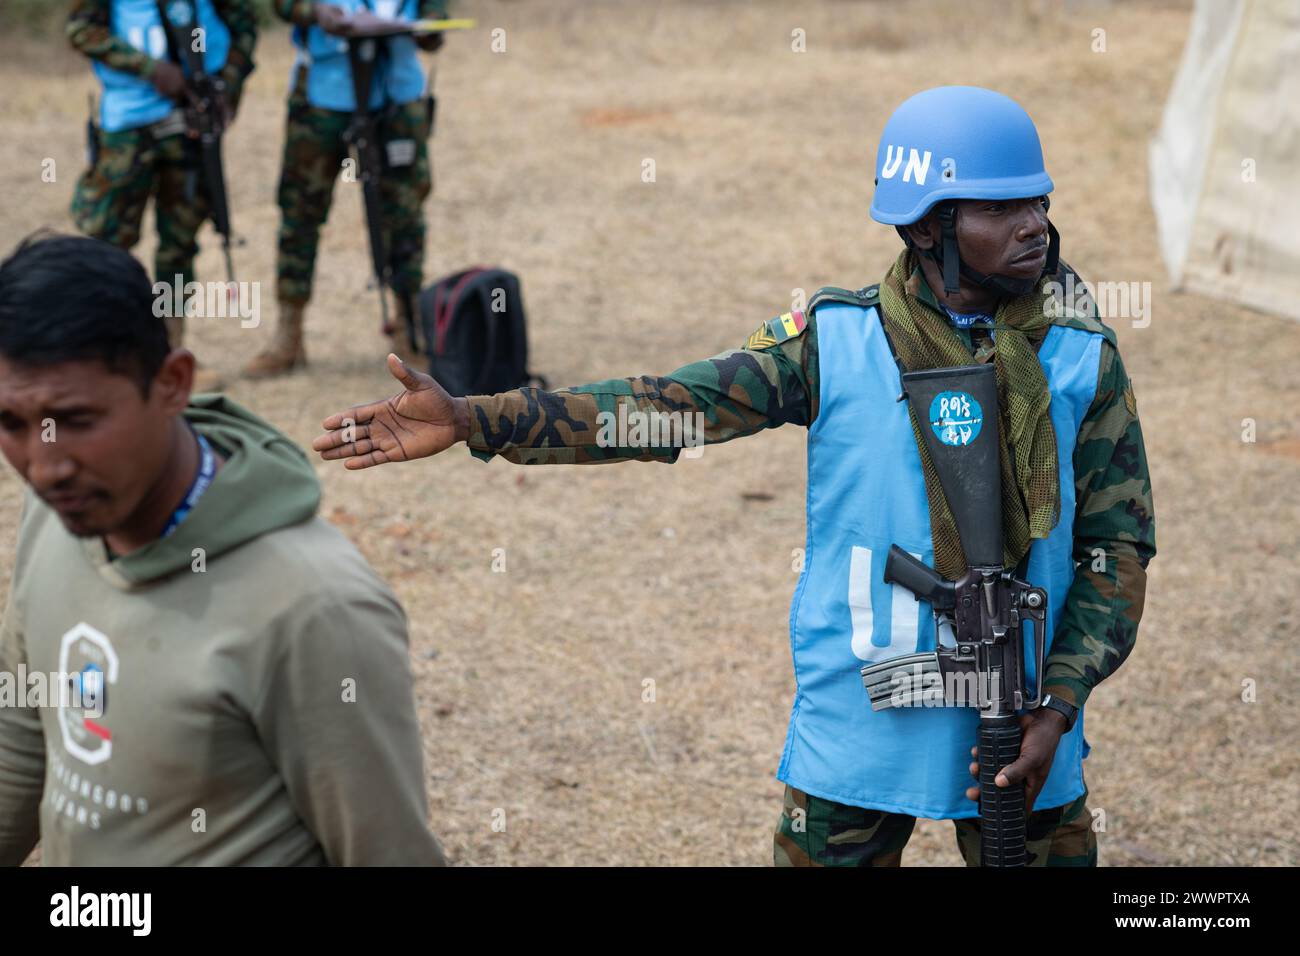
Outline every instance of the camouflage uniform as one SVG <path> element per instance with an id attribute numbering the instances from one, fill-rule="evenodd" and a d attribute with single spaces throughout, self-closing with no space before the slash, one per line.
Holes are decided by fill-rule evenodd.
<path id="1" fill-rule="evenodd" d="M 902 852 L 912 833 L 917 818 L 908 815 L 845 805 L 809 795 L 787 785 L 782 813 L 774 838 L 774 859 L 777 866 L 852 866 L 895 867 L 901 865 Z M 1067 806 L 1035 811 L 1028 815 L 1026 830 L 1027 866 L 1088 867 L 1097 865 L 1097 844 L 1085 793 Z M 967 866 L 980 865 L 980 821 L 976 819 L 954 820 L 957 845 Z"/>
<path id="2" fill-rule="evenodd" d="M 193 189 L 194 158 L 181 132 L 156 139 L 148 126 L 114 132 L 97 131 L 98 156 L 77 182 L 70 210 L 76 226 L 86 234 L 130 250 L 139 239 L 146 201 L 153 194 L 158 241 L 154 271 L 156 280 L 169 282 L 179 273 L 182 283 L 193 281 L 198 230 L 209 213 L 207 197 L 200 185 Z M 73 48 L 113 69 L 151 80 L 159 62 L 110 31 L 111 0 L 75 0 L 69 18 L 66 32 Z M 252 56 L 256 40 L 256 18 L 249 0 L 214 0 L 215 10 L 230 31 L 231 41 L 227 62 L 221 72 L 232 110 L 238 103 L 244 81 L 254 68 Z"/>
<path id="3" fill-rule="evenodd" d="M 278 200 L 282 214 L 277 263 L 277 297 L 282 303 L 305 304 L 310 298 L 320 228 L 327 219 L 335 181 L 349 152 L 342 139 L 352 114 L 313 107 L 306 101 L 305 71 L 300 71 L 290 100 Z M 432 190 L 424 99 L 397 106 L 382 122 L 383 140 L 414 139 L 417 157 L 411 166 L 383 169 L 380 184 L 385 247 L 389 251 L 393 289 L 400 302 L 420 292 L 425 232 L 422 204 Z M 275 12 L 289 23 L 305 27 L 315 23 L 314 4 L 306 0 L 275 0 Z M 444 0 L 420 0 L 420 18 L 446 17 Z"/>
<path id="4" fill-rule="evenodd" d="M 683 367 L 667 375 L 614 379 L 551 392 L 530 388 L 468 399 L 471 431 L 468 444 L 476 458 L 499 456 L 517 463 L 589 463 L 615 460 L 676 461 L 681 447 L 603 447 L 596 443 L 599 412 L 616 413 L 620 404 L 643 413 L 703 413 L 705 424 L 704 443 L 718 443 L 789 423 L 810 426 L 816 418 L 819 402 L 816 314 L 811 313 L 804 329 L 792 335 L 778 317 L 758 327 L 743 347 Z M 1156 552 L 1150 478 L 1133 389 L 1116 347 L 1102 341 L 1096 396 L 1081 426 L 1073 458 L 1076 486 L 1073 559 L 1079 562 L 1044 669 L 1044 690 L 1081 707 L 1094 687 L 1121 666 L 1133 647 L 1144 604 L 1147 565 Z M 913 818 L 841 805 L 787 790 L 787 812 L 777 830 L 776 859 L 833 862 L 842 855 L 856 862 L 876 857 L 895 862 L 911 830 Z M 1046 808 L 1031 815 L 1030 828 L 1045 839 L 1056 826 L 1061 844 L 1035 845 L 1035 855 L 1095 865 L 1095 844 L 1082 798 L 1068 808 Z M 987 331 L 978 325 L 968 329 L 952 326 L 978 359 L 989 356 L 993 347 Z M 810 834 L 797 841 L 788 829 L 789 812 L 796 801 L 808 811 Z M 918 268 L 909 281 L 909 289 L 932 308 L 944 314 Z M 967 856 L 978 821 L 956 821 L 960 845 Z M 1104 550 L 1104 570 L 1094 570 L 1094 549 Z M 1064 268 L 1057 278 L 1068 289 Z"/>

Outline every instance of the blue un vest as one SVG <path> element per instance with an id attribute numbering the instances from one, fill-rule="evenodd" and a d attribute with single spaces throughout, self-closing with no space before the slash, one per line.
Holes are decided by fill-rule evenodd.
<path id="1" fill-rule="evenodd" d="M 92 61 L 92 67 L 102 85 L 100 125 L 107 133 L 138 128 L 160 121 L 176 108 L 176 103 L 156 91 L 150 80 L 108 68 L 98 61 Z M 155 0 L 112 0 L 110 28 L 113 34 L 156 60 L 169 59 L 166 37 Z M 193 0 L 199 24 L 204 30 L 204 63 L 208 72 L 215 74 L 225 66 L 230 46 L 230 31 L 216 13 L 211 0 Z"/>
<path id="2" fill-rule="evenodd" d="M 976 782 L 967 769 L 977 737 L 978 713 L 973 707 L 916 707 L 873 712 L 859 672 L 863 664 L 936 648 L 932 607 L 882 578 L 889 545 L 897 544 L 933 568 L 934 558 L 923 472 L 905 402 L 896 401 L 902 385 L 875 308 L 827 302 L 816 310 L 821 406 L 808 435 L 807 536 L 804 567 L 792 601 L 790 627 L 797 690 L 778 778 L 801 791 L 841 803 L 934 819 L 976 818 L 979 807 L 963 793 Z M 1078 430 L 1095 396 L 1102 335 L 1053 324 L 1038 352 L 1051 392 L 1050 412 L 1058 446 L 1061 519 L 1047 538 L 1032 541 L 1026 578 L 1049 593 L 1048 638 L 1052 637 L 1075 572 L 1072 554 L 1075 493 L 1072 459 Z M 1082 761 L 1088 754 L 1082 710 L 1073 729 L 1061 738 L 1050 774 L 1034 806 L 1040 810 L 1068 804 L 1083 794 Z M 1035 663 L 1028 661 L 1031 689 Z"/>
<path id="3" fill-rule="evenodd" d="M 308 101 L 312 106 L 334 111 L 351 112 L 356 106 L 346 38 L 329 35 L 316 24 L 308 28 L 295 28 L 292 39 L 299 51 L 291 76 L 291 88 L 296 82 L 299 63 L 308 63 L 306 93 Z M 423 96 L 425 82 L 414 40 L 411 36 L 386 37 L 387 54 L 378 62 L 372 79 L 369 108 L 375 111 L 387 103 L 405 104 Z M 332 0 L 348 14 L 366 8 L 383 17 L 413 19 L 418 16 L 417 0 Z"/>

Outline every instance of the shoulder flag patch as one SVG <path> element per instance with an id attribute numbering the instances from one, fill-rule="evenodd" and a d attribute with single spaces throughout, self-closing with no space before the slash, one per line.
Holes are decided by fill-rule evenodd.
<path id="1" fill-rule="evenodd" d="M 779 323 L 779 327 L 772 330 L 780 342 L 798 335 L 806 328 L 806 320 L 803 311 L 794 311 L 782 315 L 771 324 Z"/>

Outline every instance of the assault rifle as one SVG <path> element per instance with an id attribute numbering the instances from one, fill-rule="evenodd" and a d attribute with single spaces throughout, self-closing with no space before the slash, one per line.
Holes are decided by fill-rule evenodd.
<path id="1" fill-rule="evenodd" d="M 390 252 L 386 247 L 380 195 L 382 118 L 370 110 L 370 92 L 375 69 L 384 52 L 387 37 L 402 35 L 422 35 L 472 27 L 476 22 L 470 19 L 450 20 L 395 20 L 379 17 L 363 9 L 349 17 L 348 52 L 354 95 L 354 112 L 343 137 L 353 154 L 358 180 L 361 184 L 373 277 L 379 291 L 382 327 L 385 334 L 392 333 L 385 290 L 390 284 L 392 273 Z M 388 143 L 389 161 L 395 165 L 414 162 L 415 143 Z M 427 93 L 426 122 L 431 133 L 435 102 L 430 81 Z M 411 343 L 417 342 L 416 318 L 413 313 L 406 316 Z"/>
<path id="2" fill-rule="evenodd" d="M 203 53 L 195 48 L 194 33 L 197 29 L 196 4 L 190 0 L 157 0 L 158 11 L 164 28 L 169 55 L 174 62 L 186 70 L 187 90 L 185 108 L 187 128 L 196 141 L 201 177 L 209 201 L 212 223 L 221 237 L 229 282 L 234 283 L 235 277 L 231 254 L 232 232 L 221 152 L 221 140 L 227 119 L 222 113 L 223 81 L 207 72 Z M 186 190 L 192 196 L 195 187 L 192 172 Z M 178 15 L 175 19 L 168 11 L 173 11 Z"/>
<path id="3" fill-rule="evenodd" d="M 1026 811 L 1023 783 L 1000 789 L 994 782 L 998 771 L 1019 758 L 1022 735 L 1015 711 L 1041 705 L 1047 595 L 1004 566 L 996 376 L 992 363 L 903 373 L 903 387 L 953 516 L 969 568 L 957 581 L 949 581 L 895 544 L 889 549 L 883 580 L 906 587 L 920 601 L 930 602 L 935 616 L 936 650 L 897 657 L 860 669 L 874 710 L 931 703 L 947 706 L 976 706 L 979 710 L 978 749 L 982 866 L 1025 866 Z M 1031 698 L 1024 685 L 1025 667 L 1022 625 L 1026 619 L 1034 621 L 1036 687 Z"/>

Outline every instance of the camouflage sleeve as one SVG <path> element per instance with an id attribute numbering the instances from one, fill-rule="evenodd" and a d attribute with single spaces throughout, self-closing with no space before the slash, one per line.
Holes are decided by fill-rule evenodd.
<path id="1" fill-rule="evenodd" d="M 110 25 L 111 0 L 74 0 L 66 27 L 66 35 L 73 48 L 90 58 L 101 62 L 109 68 L 148 79 L 152 77 L 157 61 L 129 44 L 126 40 L 113 34 Z"/>
<path id="2" fill-rule="evenodd" d="M 813 321 L 793 332 L 778 318 L 765 323 L 750 337 L 745 347 L 684 366 L 664 377 L 646 376 L 610 380 L 554 391 L 531 388 L 468 398 L 471 430 L 467 444 L 475 456 L 486 460 L 496 455 L 519 464 L 571 464 L 631 460 L 675 462 L 684 447 L 718 443 L 788 423 L 810 425 L 815 413 L 816 379 L 816 342 Z"/>
<path id="3" fill-rule="evenodd" d="M 225 65 L 220 74 L 227 87 L 232 102 L 238 102 L 244 81 L 254 68 L 253 54 L 257 38 L 257 23 L 255 10 L 250 0 L 215 0 L 216 12 L 230 32 L 230 48 Z"/>
<path id="4" fill-rule="evenodd" d="M 1044 671 L 1044 689 L 1081 707 L 1093 688 L 1120 667 L 1133 648 L 1144 605 L 1147 565 L 1156 552 L 1154 514 L 1149 472 L 1133 388 L 1117 350 L 1107 342 L 1103 344 L 1097 394 L 1079 433 L 1074 456 L 1076 503 L 1073 558 L 1078 564 Z"/>
<path id="5" fill-rule="evenodd" d="M 272 7 L 277 16 L 289 23 L 300 26 L 310 26 L 316 22 L 314 0 L 272 0 Z"/>

